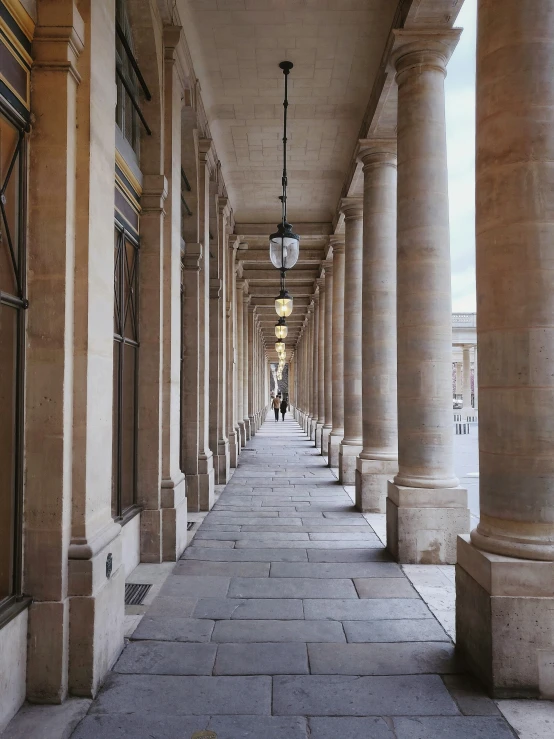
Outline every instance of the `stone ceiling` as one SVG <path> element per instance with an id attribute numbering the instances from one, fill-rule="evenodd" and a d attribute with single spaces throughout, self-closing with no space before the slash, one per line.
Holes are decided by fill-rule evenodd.
<path id="1" fill-rule="evenodd" d="M 301 237 L 301 255 L 297 266 L 287 274 L 287 285 L 296 302 L 293 314 L 287 321 L 289 328 L 288 347 L 294 347 L 327 252 L 329 235 L 337 228 L 337 208 L 341 195 L 361 195 L 361 175 L 354 156 L 361 129 L 363 136 L 394 135 L 396 123 L 396 92 L 393 75 L 387 75 L 380 65 L 387 55 L 392 23 L 413 26 L 452 25 L 464 0 L 176 0 L 211 131 L 236 222 L 235 231 L 241 241 L 238 258 L 263 327 L 265 340 L 273 362 L 274 326 L 277 318 L 272 304 L 279 288 L 279 275 L 269 262 L 268 237 L 280 219 L 280 208 L 284 79 L 278 63 L 286 59 L 295 64 L 289 78 L 289 219 Z"/>

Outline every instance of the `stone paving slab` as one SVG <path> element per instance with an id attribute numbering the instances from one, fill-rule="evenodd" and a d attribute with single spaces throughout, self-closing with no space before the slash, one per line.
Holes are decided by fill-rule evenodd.
<path id="1" fill-rule="evenodd" d="M 271 714 L 272 678 L 267 676 L 245 677 L 168 676 L 150 675 L 123 675 L 111 672 L 100 693 L 91 708 L 90 713 L 135 713 L 139 708 L 141 713 L 185 716 L 189 715 L 220 714 L 267 715 Z"/>
<path id="2" fill-rule="evenodd" d="M 369 562 L 377 562 L 375 561 L 389 562 L 393 561 L 389 553 L 384 548 L 373 548 L 364 550 L 340 549 L 336 550 L 314 549 L 307 550 L 307 557 L 310 562 L 348 563 Z"/>
<path id="3" fill-rule="evenodd" d="M 381 578 L 387 580 L 398 579 L 401 584 L 406 580 L 399 565 L 395 563 L 315 563 L 310 562 L 306 563 L 272 563 L 269 577 L 288 577 L 323 578 Z M 364 597 L 359 594 L 361 590 L 357 588 L 359 597 Z M 360 580 L 362 584 L 366 580 Z M 355 584 L 359 581 L 355 579 Z"/>
<path id="4" fill-rule="evenodd" d="M 444 718 L 398 718 L 393 721 L 397 739 L 514 739 L 514 734 L 503 719 L 478 717 L 460 717 Z"/>
<path id="5" fill-rule="evenodd" d="M 251 598 L 357 598 L 357 594 L 352 581 L 345 579 L 329 579 L 323 580 L 315 578 L 300 578 L 233 578 L 228 591 L 229 597 Z"/>
<path id="6" fill-rule="evenodd" d="M 391 617 L 387 619 L 377 620 L 342 621 L 348 642 L 386 642 L 390 643 L 399 642 L 408 642 L 443 641 L 450 642 L 450 638 L 439 623 L 433 618 L 406 618 L 395 619 Z"/>
<path id="7" fill-rule="evenodd" d="M 191 559 L 206 561 L 222 561 L 253 562 L 260 561 L 264 562 L 271 561 L 302 562 L 307 562 L 307 555 L 305 550 L 297 550 L 285 548 L 268 548 L 258 549 L 254 548 L 249 550 L 241 549 L 235 549 L 231 550 L 223 549 L 217 549 L 201 550 L 188 547 L 190 548 L 186 549 L 181 561 Z"/>
<path id="8" fill-rule="evenodd" d="M 209 642 L 213 630 L 214 621 L 198 619 L 163 616 L 150 617 L 144 616 L 131 636 L 131 640 L 147 640 L 181 642 Z"/>
<path id="9" fill-rule="evenodd" d="M 277 715 L 354 716 L 401 716 L 456 715 L 459 711 L 438 675 L 360 677 L 322 675 L 304 676 L 278 676 L 274 677 L 273 702 L 273 713 Z"/>
<path id="10" fill-rule="evenodd" d="M 317 600 L 305 599 L 304 604 L 305 619 L 321 619 L 347 621 L 362 621 L 404 619 L 424 619 L 433 617 L 427 606 L 421 600 L 411 599 L 368 599 L 364 600 L 344 599 L 321 599 Z"/>
<path id="11" fill-rule="evenodd" d="M 279 675 L 309 674 L 307 649 L 305 644 L 295 643 L 225 643 L 218 647 L 214 675 Z"/>
<path id="12" fill-rule="evenodd" d="M 442 674 L 459 673 L 461 668 L 454 655 L 454 646 L 450 643 L 426 642 L 428 643 L 387 643 L 309 644 L 308 649 L 312 674 L 342 675 L 397 675 L 420 674 Z"/>
<path id="13" fill-rule="evenodd" d="M 114 668 L 114 672 L 130 674 L 185 675 L 211 675 L 214 665 L 217 648 L 215 644 L 201 643 L 203 644 L 147 641 L 134 641 L 126 648 Z"/>
<path id="14" fill-rule="evenodd" d="M 219 643 L 270 642 L 329 642 L 334 643 L 347 642 L 342 625 L 338 622 L 298 620 L 235 620 L 225 621 L 216 621 L 211 640 Z"/>
<path id="15" fill-rule="evenodd" d="M 405 578 L 395 577 L 389 577 L 379 578 L 375 577 L 373 578 L 355 578 L 354 583 L 357 591 L 360 598 L 419 598 L 418 593 Z"/>
<path id="16" fill-rule="evenodd" d="M 372 547 L 382 549 L 382 542 L 376 537 L 359 540 L 350 540 L 332 541 L 328 540 L 308 541 L 303 541 L 293 540 L 285 543 L 285 539 L 280 540 L 284 543 L 280 544 L 289 548 L 320 549 L 343 549 L 347 548 L 354 549 L 366 549 Z M 266 541 L 257 538 L 256 540 L 238 540 L 236 543 L 236 548 L 261 548 L 265 546 L 272 548 L 279 546 L 274 538 Z"/>
<path id="17" fill-rule="evenodd" d="M 160 591 L 161 595 L 177 597 L 181 596 L 186 597 L 222 597 L 227 594 L 231 580 L 231 577 L 211 576 L 203 576 L 181 575 L 172 574 L 167 578 Z"/>
<path id="18" fill-rule="evenodd" d="M 392 721 L 379 717 L 364 718 L 344 717 L 311 717 L 309 721 L 310 733 L 310 739 L 397 739 L 392 726 Z"/>
<path id="19" fill-rule="evenodd" d="M 245 619 L 296 620 L 304 618 L 303 601 L 298 599 L 255 599 L 210 598 L 198 600 L 193 614 L 194 618 L 205 618 L 217 620 L 226 619 Z"/>
<path id="20" fill-rule="evenodd" d="M 191 560 L 183 560 L 178 563 L 175 568 L 173 574 L 178 575 L 216 576 L 243 577 L 265 577 L 269 576 L 270 564 L 261 562 L 206 562 Z"/>

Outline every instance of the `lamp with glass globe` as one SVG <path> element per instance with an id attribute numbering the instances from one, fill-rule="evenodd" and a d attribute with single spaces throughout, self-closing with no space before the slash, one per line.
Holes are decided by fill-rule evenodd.
<path id="1" fill-rule="evenodd" d="M 275 334 L 278 339 L 285 339 L 288 334 L 288 328 L 286 325 L 285 318 L 281 316 L 275 326 Z"/>
<path id="2" fill-rule="evenodd" d="M 277 314 L 280 318 L 284 318 L 288 317 L 292 314 L 293 306 L 293 299 L 283 285 L 279 295 L 275 300 L 275 309 Z"/>
<path id="3" fill-rule="evenodd" d="M 284 350 L 285 350 L 285 345 L 282 339 L 278 339 L 275 343 L 275 349 L 278 354 Z"/>

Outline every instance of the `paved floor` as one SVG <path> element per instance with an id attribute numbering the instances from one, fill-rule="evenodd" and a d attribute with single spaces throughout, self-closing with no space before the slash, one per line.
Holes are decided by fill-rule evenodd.
<path id="1" fill-rule="evenodd" d="M 89 712 L 73 734 L 73 739 L 189 739 L 195 731 L 210 729 L 220 738 L 318 739 L 513 739 L 514 734 L 494 704 L 474 685 L 457 664 L 450 639 L 397 564 L 390 560 L 366 518 L 354 511 L 350 499 L 293 419 L 277 425 L 270 419 L 248 444 L 232 479 L 146 613 Z"/>

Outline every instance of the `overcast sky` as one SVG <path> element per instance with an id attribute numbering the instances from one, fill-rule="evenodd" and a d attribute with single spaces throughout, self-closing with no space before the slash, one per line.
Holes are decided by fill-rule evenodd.
<path id="1" fill-rule="evenodd" d="M 449 63 L 446 81 L 446 112 L 449 179 L 450 220 L 452 267 L 452 303 L 454 312 L 476 311 L 475 286 L 474 190 L 475 122 L 475 66 L 476 12 L 477 0 L 466 0 L 456 22 L 456 26 L 464 28 L 460 41 Z"/>

